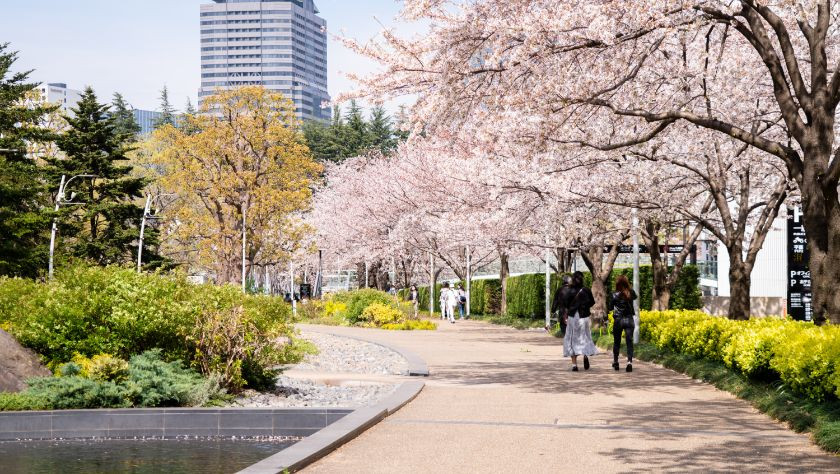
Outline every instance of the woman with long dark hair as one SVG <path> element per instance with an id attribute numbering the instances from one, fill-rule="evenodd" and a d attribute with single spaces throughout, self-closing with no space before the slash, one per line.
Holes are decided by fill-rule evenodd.
<path id="1" fill-rule="evenodd" d="M 636 293 L 630 288 L 630 284 L 626 276 L 620 275 L 617 279 L 615 285 L 615 291 L 612 295 L 613 325 L 613 335 L 614 339 L 613 350 L 614 361 L 612 365 L 617 372 L 620 368 L 618 361 L 620 350 L 622 331 L 624 332 L 627 348 L 627 357 L 626 372 L 632 372 L 633 346 L 633 336 L 635 328 L 635 310 L 633 302 L 637 297 Z"/>
<path id="2" fill-rule="evenodd" d="M 571 291 L 569 291 L 563 305 L 568 315 L 568 322 L 563 344 L 564 348 L 564 356 L 570 357 L 573 365 L 572 371 L 578 371 L 577 360 L 578 356 L 583 356 L 584 370 L 590 369 L 589 357 L 598 353 L 591 334 L 590 310 L 595 302 L 591 290 L 585 287 L 582 272 L 575 272 L 572 277 Z"/>

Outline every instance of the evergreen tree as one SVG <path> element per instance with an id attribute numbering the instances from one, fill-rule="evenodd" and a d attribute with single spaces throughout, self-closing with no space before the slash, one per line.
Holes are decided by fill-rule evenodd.
<path id="1" fill-rule="evenodd" d="M 185 108 L 185 113 L 177 122 L 177 128 L 189 135 L 191 135 L 199 132 L 200 130 L 196 123 L 195 119 L 197 111 L 188 96 Z"/>
<path id="2" fill-rule="evenodd" d="M 122 164 L 128 161 L 127 154 L 131 150 L 128 137 L 118 132 L 115 117 L 109 113 L 109 106 L 98 103 L 94 90 L 88 87 L 74 111 L 75 117 L 68 118 L 69 130 L 56 141 L 67 158 L 48 160 L 52 176 L 90 174 L 95 178 L 74 179 L 66 192 L 68 197 L 75 193 L 74 201 L 81 205 L 63 207 L 61 235 L 74 237 L 61 247 L 75 256 L 88 259 L 101 265 L 134 261 L 132 257 L 139 234 L 139 223 L 144 210 L 133 201 L 142 195 L 145 179 L 131 176 L 131 167 Z"/>
<path id="3" fill-rule="evenodd" d="M 160 100 L 160 109 L 161 115 L 155 123 L 155 129 L 168 125 L 176 126 L 176 111 L 170 102 L 168 95 L 168 89 L 165 84 L 161 91 Z"/>
<path id="4" fill-rule="evenodd" d="M 367 128 L 368 130 L 369 142 L 373 148 L 377 149 L 386 155 L 395 150 L 397 145 L 391 125 L 391 121 L 386 112 L 382 106 L 375 106 L 371 112 L 371 118 Z"/>
<path id="5" fill-rule="evenodd" d="M 39 126 L 41 118 L 56 110 L 58 106 L 40 105 L 29 107 L 24 106 L 24 97 L 38 87 L 37 83 L 28 82 L 30 72 L 11 73 L 11 68 L 17 59 L 17 52 L 7 51 L 9 44 L 0 44 L 0 275 L 34 277 L 46 266 L 48 251 L 48 232 L 50 216 L 42 211 L 49 198 L 48 190 L 41 179 L 41 171 L 34 160 L 26 155 L 26 144 L 34 142 L 49 142 L 54 138 L 52 132 Z"/>
<path id="6" fill-rule="evenodd" d="M 185 114 L 190 115 L 194 115 L 198 112 L 197 111 L 194 106 L 189 97 L 187 97 L 187 100 L 185 108 Z"/>
<path id="7" fill-rule="evenodd" d="M 355 100 L 352 100 L 349 108 L 345 116 L 346 123 L 345 132 L 343 139 L 345 157 L 361 155 L 368 150 L 370 143 L 368 132 L 368 125 L 365 121 L 362 110 L 358 105 Z"/>
<path id="8" fill-rule="evenodd" d="M 116 133 L 126 136 L 129 141 L 135 141 L 141 130 L 140 126 L 135 119 L 134 114 L 129 105 L 120 93 L 115 93 L 112 103 L 113 110 L 112 114 L 114 118 L 115 128 Z"/>

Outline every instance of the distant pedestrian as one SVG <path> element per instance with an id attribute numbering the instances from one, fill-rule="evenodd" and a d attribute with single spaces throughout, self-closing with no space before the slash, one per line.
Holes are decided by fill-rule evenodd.
<path id="1" fill-rule="evenodd" d="M 568 319 L 568 308 L 564 305 L 571 300 L 575 292 L 572 288 L 572 276 L 566 275 L 562 278 L 563 284 L 561 288 L 556 292 L 552 303 L 551 312 L 558 315 L 558 322 L 561 328 L 561 334 L 565 335 L 567 329 Z"/>
<path id="2" fill-rule="evenodd" d="M 583 356 L 584 370 L 590 369 L 589 356 L 599 353 L 592 339 L 591 332 L 590 310 L 595 303 L 591 290 L 585 287 L 582 272 L 575 272 L 572 277 L 572 291 L 568 293 L 568 300 L 562 302 L 568 313 L 568 323 L 564 341 L 564 356 L 570 357 L 573 365 L 572 371 L 578 371 L 577 360 L 578 356 Z"/>
<path id="3" fill-rule="evenodd" d="M 465 319 L 466 315 L 466 310 L 467 296 L 466 292 L 461 284 L 458 284 L 457 289 L 457 294 L 458 298 L 457 302 L 461 320 Z"/>
<path id="4" fill-rule="evenodd" d="M 457 305 L 458 295 L 455 289 L 450 287 L 449 283 L 445 283 L 445 293 L 443 306 L 445 309 L 445 318 L 449 320 L 451 323 L 455 322 L 454 312 Z"/>
<path id="5" fill-rule="evenodd" d="M 411 285 L 409 293 L 409 301 L 412 303 L 414 311 L 414 318 L 417 319 L 419 311 L 419 293 L 415 285 Z"/>
<path id="6" fill-rule="evenodd" d="M 617 279 L 615 285 L 615 291 L 612 295 L 612 301 L 611 305 L 613 312 L 613 337 L 614 339 L 613 350 L 614 361 L 612 365 L 617 372 L 620 368 L 618 361 L 620 350 L 622 330 L 624 333 L 627 349 L 627 357 L 626 372 L 632 372 L 632 362 L 634 349 L 633 342 L 633 338 L 635 327 L 635 311 L 634 302 L 637 298 L 636 293 L 630 288 L 630 284 L 626 276 L 620 275 Z"/>
<path id="7" fill-rule="evenodd" d="M 446 308 L 446 302 L 449 290 L 448 283 L 442 283 L 441 287 L 439 299 L 441 315 L 441 319 L 447 319 Z"/>

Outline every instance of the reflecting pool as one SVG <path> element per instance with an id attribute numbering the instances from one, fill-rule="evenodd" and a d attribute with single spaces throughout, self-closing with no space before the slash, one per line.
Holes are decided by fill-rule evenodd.
<path id="1" fill-rule="evenodd" d="M 87 474 L 98 473 L 233 473 L 265 458 L 295 443 L 294 441 L 232 439 L 180 439 L 160 440 L 151 439 L 147 440 L 76 440 L 0 442 L 0 471 L 4 474 L 31 473 L 83 473 Z"/>

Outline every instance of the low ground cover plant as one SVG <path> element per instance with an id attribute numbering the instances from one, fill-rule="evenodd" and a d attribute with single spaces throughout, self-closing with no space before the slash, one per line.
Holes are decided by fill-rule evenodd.
<path id="1" fill-rule="evenodd" d="M 244 295 L 234 286 L 197 285 L 189 283 L 184 274 L 139 274 L 131 269 L 116 267 L 103 268 L 74 265 L 57 272 L 55 280 L 47 284 L 18 279 L 0 278 L 0 327 L 8 331 L 22 344 L 40 354 L 49 368 L 55 370 L 79 356 L 86 357 L 108 354 L 125 361 L 148 350 L 158 349 L 163 361 L 180 360 L 206 376 L 216 376 L 228 391 L 235 393 L 246 387 L 257 389 L 273 384 L 277 365 L 298 362 L 304 353 L 293 336 L 291 309 L 282 299 L 259 295 Z"/>
<path id="2" fill-rule="evenodd" d="M 217 404 L 227 399 L 218 376 L 206 377 L 191 369 L 184 367 L 180 361 L 164 362 L 160 350 L 151 350 L 134 356 L 128 361 L 106 354 L 97 355 L 90 359 L 80 355 L 74 356 L 74 361 L 60 365 L 55 377 L 39 377 L 28 380 L 29 388 L 21 393 L 0 393 L 0 410 L 67 409 L 189 406 L 201 406 Z"/>

